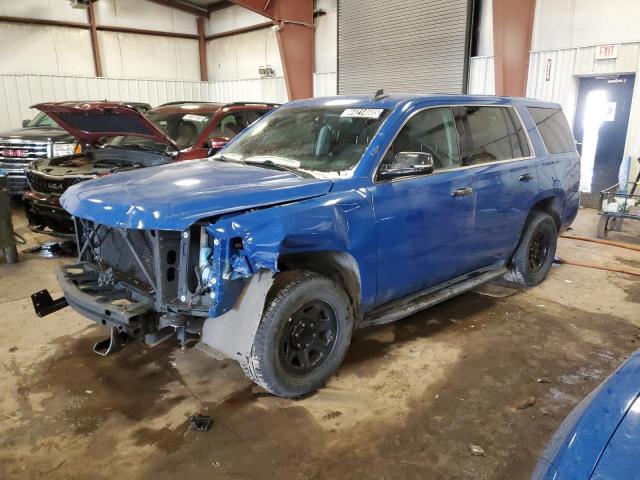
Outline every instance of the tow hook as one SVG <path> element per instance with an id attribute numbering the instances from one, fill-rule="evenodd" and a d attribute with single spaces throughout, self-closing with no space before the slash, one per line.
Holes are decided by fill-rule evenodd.
<path id="1" fill-rule="evenodd" d="M 68 306 L 68 302 L 64 296 L 54 300 L 46 289 L 37 292 L 31 295 L 32 302 L 35 312 L 38 317 L 43 317 L 48 315 Z"/>
<path id="2" fill-rule="evenodd" d="M 110 337 L 98 342 L 94 346 L 93 351 L 99 355 L 105 356 L 118 351 L 129 342 L 129 336 L 124 332 L 119 331 L 117 327 L 112 327 L 111 330 Z"/>

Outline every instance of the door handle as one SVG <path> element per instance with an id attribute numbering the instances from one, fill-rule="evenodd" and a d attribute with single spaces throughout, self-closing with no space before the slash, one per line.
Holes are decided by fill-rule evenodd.
<path id="1" fill-rule="evenodd" d="M 454 197 L 458 197 L 465 196 L 469 195 L 473 193 L 473 189 L 470 187 L 465 187 L 452 191 L 450 196 Z"/>
<path id="2" fill-rule="evenodd" d="M 535 177 L 531 174 L 527 174 L 529 173 L 521 175 L 518 177 L 518 181 L 522 182 L 526 182 L 530 181 Z"/>

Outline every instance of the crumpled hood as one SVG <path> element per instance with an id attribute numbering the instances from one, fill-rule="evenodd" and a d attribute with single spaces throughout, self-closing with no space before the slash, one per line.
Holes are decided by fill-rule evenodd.
<path id="1" fill-rule="evenodd" d="M 330 191 L 333 184 L 330 180 L 303 178 L 291 173 L 261 167 L 228 163 L 212 160 L 195 160 L 119 173 L 80 183 L 69 188 L 61 198 L 61 204 L 72 215 L 106 225 L 124 228 L 169 230 L 181 231 L 202 218 L 256 207 L 272 205 L 324 195 Z"/>

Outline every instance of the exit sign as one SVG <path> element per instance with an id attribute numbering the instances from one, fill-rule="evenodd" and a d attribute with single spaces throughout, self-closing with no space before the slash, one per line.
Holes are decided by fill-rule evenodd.
<path id="1" fill-rule="evenodd" d="M 606 45 L 600 45 L 596 47 L 596 54 L 595 59 L 598 60 L 609 59 L 613 59 L 617 58 L 618 48 L 618 44 L 608 44 Z"/>

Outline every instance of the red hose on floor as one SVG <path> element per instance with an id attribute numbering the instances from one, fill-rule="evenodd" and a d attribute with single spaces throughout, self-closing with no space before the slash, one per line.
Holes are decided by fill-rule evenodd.
<path id="1" fill-rule="evenodd" d="M 581 262 L 570 260 L 556 259 L 555 263 L 571 265 L 584 267 L 602 270 L 608 271 L 635 276 L 640 276 L 640 271 L 634 271 L 621 269 L 613 267 L 609 267 L 585 262 Z"/>
<path id="2" fill-rule="evenodd" d="M 637 246 L 626 243 L 607 240 L 601 239 L 597 239 L 586 237 L 566 235 L 561 235 L 561 238 L 583 241 L 602 244 L 607 245 L 614 246 L 631 250 L 640 252 L 640 246 Z"/>

